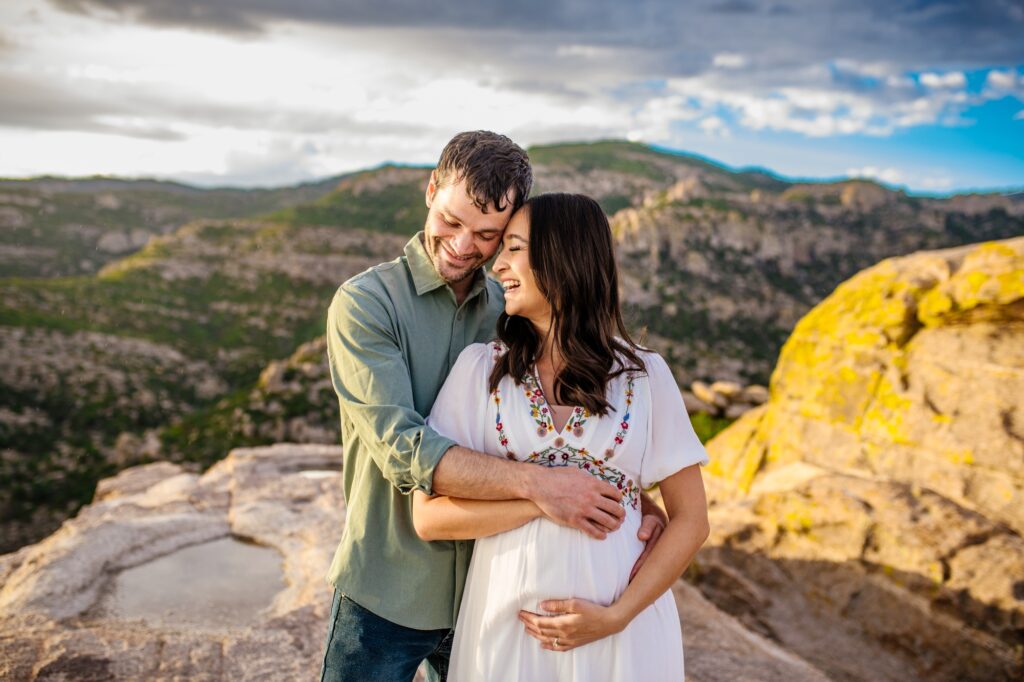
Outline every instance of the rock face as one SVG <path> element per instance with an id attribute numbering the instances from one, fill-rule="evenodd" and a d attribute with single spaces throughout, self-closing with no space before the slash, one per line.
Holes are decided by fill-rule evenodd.
<path id="1" fill-rule="evenodd" d="M 320 665 L 332 592 L 323 579 L 344 525 L 340 447 L 280 444 L 269 447 L 236 450 L 200 477 L 173 464 L 161 463 L 134 467 L 100 483 L 95 501 L 46 540 L 0 558 L 0 678 L 16 680 L 164 680 L 315 679 Z M 96 612 L 94 606 L 116 574 L 189 546 L 231 535 L 280 551 L 285 585 L 259 617 L 227 627 L 170 627 Z M 717 608 L 682 579 L 673 589 L 682 618 L 689 681 L 706 682 L 746 679 L 822 682 L 828 679 L 820 670 Z M 186 589 L 180 599 L 187 608 L 189 597 Z"/>
<path id="2" fill-rule="evenodd" d="M 705 594 L 753 628 L 797 652 L 836 679 L 1018 679 L 1024 672 L 1024 432 L 1024 237 L 887 260 L 844 283 L 796 325 L 772 376 L 769 402 L 753 410 L 709 443 L 713 535 L 699 556 L 695 579 Z"/>
<path id="3" fill-rule="evenodd" d="M 781 354 L 770 386 L 771 398 L 767 408 L 749 413 L 721 446 L 714 471 L 731 476 L 740 489 L 747 488 L 759 470 L 799 459 L 837 470 L 927 486 L 957 502 L 1010 525 L 1018 533 L 1024 532 L 1024 373 L 1024 238 L 1017 239 L 890 259 L 844 283 L 798 324 Z"/>
<path id="4" fill-rule="evenodd" d="M 200 477 L 166 462 L 132 468 L 99 484 L 96 500 L 44 541 L 0 558 L 0 678 L 18 680 L 45 679 L 188 679 L 192 680 L 313 679 L 318 672 L 331 593 L 323 578 L 344 523 L 344 506 L 340 484 L 341 450 L 336 446 L 282 445 L 234 452 Z M 260 618 L 231 627 L 187 629 L 94 615 L 90 610 L 118 571 L 140 565 L 184 547 L 232 535 L 280 551 L 285 588 L 273 597 Z"/>
<path id="5" fill-rule="evenodd" d="M 1005 197 L 990 196 L 985 208 L 967 208 L 963 201 L 918 199 L 865 181 L 794 185 L 777 192 L 744 186 L 736 176 L 726 181 L 702 169 L 698 181 L 678 184 L 615 213 L 611 220 L 623 282 L 623 300 L 652 332 L 676 342 L 669 363 L 685 372 L 686 380 L 715 378 L 761 383 L 769 375 L 784 341 L 798 320 L 845 279 L 889 256 L 1024 235 L 1024 203 Z M 694 189 L 699 186 L 715 190 L 706 195 Z"/>

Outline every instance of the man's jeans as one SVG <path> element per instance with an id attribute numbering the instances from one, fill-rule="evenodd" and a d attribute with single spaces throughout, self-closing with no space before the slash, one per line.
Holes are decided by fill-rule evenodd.
<path id="1" fill-rule="evenodd" d="M 335 589 L 321 673 L 321 682 L 408 682 L 413 679 L 420 663 L 425 660 L 428 682 L 442 682 L 446 680 L 452 641 L 452 630 L 446 628 L 437 630 L 419 630 L 403 627 L 374 614 Z"/>

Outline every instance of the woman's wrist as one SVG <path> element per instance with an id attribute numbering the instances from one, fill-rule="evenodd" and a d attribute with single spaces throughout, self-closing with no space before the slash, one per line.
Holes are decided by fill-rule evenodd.
<path id="1" fill-rule="evenodd" d="M 627 602 L 621 599 L 608 607 L 609 624 L 615 634 L 625 629 L 637 614 L 630 606 Z"/>

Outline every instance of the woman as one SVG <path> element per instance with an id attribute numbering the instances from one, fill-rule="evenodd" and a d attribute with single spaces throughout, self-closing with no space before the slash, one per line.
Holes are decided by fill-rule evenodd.
<path id="1" fill-rule="evenodd" d="M 698 464 L 707 464 L 707 455 L 692 429 L 672 374 L 661 357 L 634 344 L 625 330 L 618 303 L 618 284 L 609 224 L 596 201 L 580 195 L 548 194 L 531 199 L 511 218 L 493 271 L 505 287 L 505 310 L 498 322 L 498 342 L 468 346 L 459 357 L 435 403 L 429 421 L 432 428 L 469 448 L 545 466 L 576 466 L 615 485 L 626 513 L 622 526 L 602 540 L 551 522 L 530 500 L 474 501 L 415 494 L 414 521 L 420 536 L 432 540 L 477 538 L 455 633 L 450 672 L 451 680 L 683 680 L 683 653 L 678 614 L 669 590 L 708 535 L 706 503 Z M 638 539 L 640 490 L 658 483 L 670 520 L 659 541 L 632 581 L 629 573 L 644 547 Z"/>

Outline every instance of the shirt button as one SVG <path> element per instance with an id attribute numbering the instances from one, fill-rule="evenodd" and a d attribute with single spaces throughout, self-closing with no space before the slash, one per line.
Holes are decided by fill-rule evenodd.
<path id="1" fill-rule="evenodd" d="M 461 321 L 464 317 L 464 313 L 463 312 L 459 312 L 457 315 L 457 319 Z"/>

